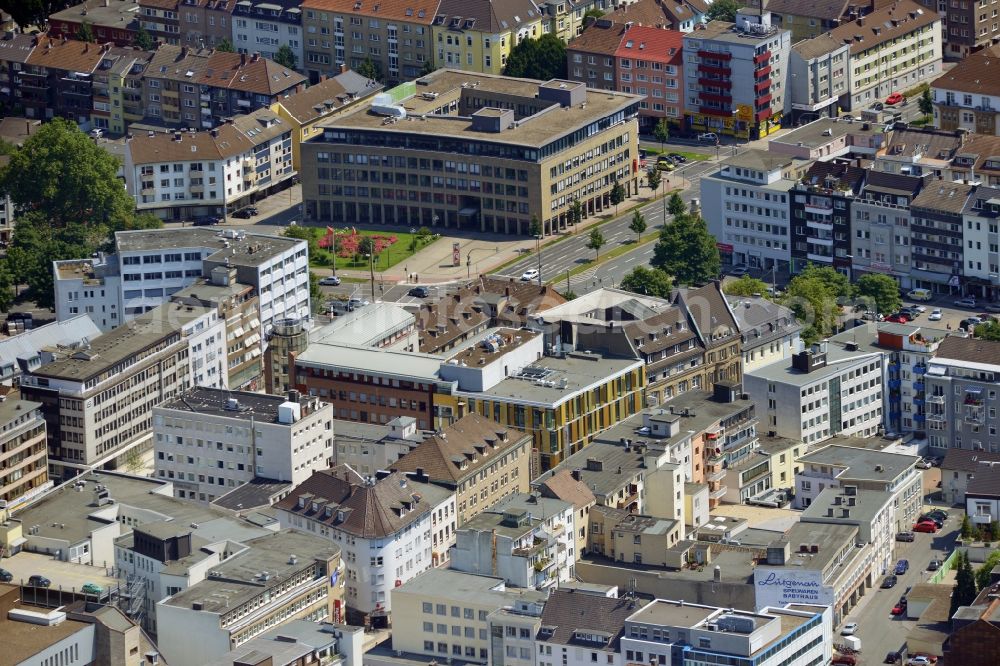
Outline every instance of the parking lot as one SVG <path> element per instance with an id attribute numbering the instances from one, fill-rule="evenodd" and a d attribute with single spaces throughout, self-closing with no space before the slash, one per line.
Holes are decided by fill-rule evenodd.
<path id="1" fill-rule="evenodd" d="M 108 575 L 110 569 L 56 560 L 50 555 L 23 551 L 11 557 L 6 557 L 0 560 L 0 566 L 13 574 L 12 584 L 26 584 L 31 575 L 41 575 L 51 580 L 51 589 L 59 589 L 77 591 L 86 583 L 94 583 L 109 591 L 118 584 L 118 580 Z"/>
<path id="2" fill-rule="evenodd" d="M 961 300 L 961 296 L 935 296 L 929 301 L 917 301 L 903 297 L 903 306 L 919 305 L 927 310 L 920 314 L 909 324 L 946 331 L 958 331 L 962 321 L 971 316 L 980 315 L 988 315 L 1000 320 L 1000 313 L 991 313 L 985 308 L 989 305 L 995 307 L 999 304 L 977 301 L 975 307 L 956 305 L 956 301 Z M 936 321 L 930 319 L 931 313 L 937 309 L 941 310 L 941 319 Z"/>

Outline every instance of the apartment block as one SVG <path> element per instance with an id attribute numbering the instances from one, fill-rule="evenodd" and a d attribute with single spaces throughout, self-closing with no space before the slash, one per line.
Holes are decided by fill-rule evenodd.
<path id="1" fill-rule="evenodd" d="M 59 39 L 64 38 L 73 39 L 79 34 L 84 25 L 88 26 L 94 37 L 94 42 L 98 44 L 112 43 L 119 47 L 132 47 L 138 34 L 140 25 L 139 8 L 135 3 L 113 2 L 91 3 L 86 2 L 68 7 L 48 16 L 48 33 L 51 37 Z"/>
<path id="2" fill-rule="evenodd" d="M 269 107 L 283 97 L 302 91 L 305 77 L 297 72 L 260 56 L 257 52 L 251 54 L 223 52 L 203 47 L 196 48 L 163 44 L 158 47 L 143 77 L 143 107 L 146 117 L 151 124 L 180 128 L 208 129 L 224 124 L 229 117 Z"/>
<path id="3" fill-rule="evenodd" d="M 911 220 L 911 276 L 914 286 L 950 293 L 952 288 L 961 285 L 964 264 L 964 228 L 963 212 L 974 187 L 960 182 L 948 182 L 938 181 L 927 184 L 910 204 Z"/>
<path id="4" fill-rule="evenodd" d="M 535 494 L 519 494 L 506 497 L 462 525 L 458 530 L 450 565 L 452 569 L 476 574 L 497 576 L 513 587 L 540 589 L 552 588 L 575 577 L 575 564 L 580 554 L 575 547 L 575 510 L 571 503 Z"/>
<path id="5" fill-rule="evenodd" d="M 794 354 L 791 364 L 777 363 L 765 366 L 744 375 L 744 385 L 751 398 L 760 406 L 761 430 L 811 445 L 836 435 L 869 437 L 875 435 L 884 424 L 883 389 L 883 354 L 862 351 L 849 344 L 840 345 L 822 342 Z"/>
<path id="6" fill-rule="evenodd" d="M 21 73 L 26 67 L 28 57 L 32 52 L 36 42 L 36 36 L 6 31 L 0 34 L 0 97 L 6 108 L 15 105 L 20 105 L 20 99 L 24 92 L 20 87 Z M 30 120 L 25 118 L 25 122 L 19 123 L 21 128 L 29 126 Z M 40 94 L 39 90 L 31 90 L 29 97 Z M 33 82 L 35 78 L 28 78 L 29 82 Z M 5 138 L 10 139 L 5 132 Z"/>
<path id="7" fill-rule="evenodd" d="M 248 115 L 238 117 L 216 129 L 201 131 L 139 134 L 126 141 L 124 171 L 127 192 L 135 199 L 137 210 L 150 213 L 167 220 L 191 219 L 200 215 L 218 215 L 223 216 L 268 195 L 291 186 L 295 172 L 293 167 L 292 130 L 277 114 L 268 109 L 260 109 Z"/>
<path id="8" fill-rule="evenodd" d="M 521 235 L 527 234 L 532 217 L 538 217 L 546 234 L 569 227 L 572 202 L 579 199 L 587 216 L 611 208 L 610 193 L 616 181 L 632 194 L 639 186 L 636 122 L 640 97 L 623 93 L 588 90 L 584 84 L 557 80 L 542 82 L 439 69 L 396 94 L 389 106 L 378 106 L 396 120 L 363 108 L 339 118 L 302 146 L 304 212 L 308 220 L 326 223 L 347 218 L 370 224 L 405 224 Z M 365 165 L 379 164 L 382 170 L 373 177 Z"/>
<path id="9" fill-rule="evenodd" d="M 740 330 L 743 366 L 743 372 L 749 372 L 757 368 L 771 363 L 782 362 L 787 363 L 791 361 L 791 356 L 801 347 L 800 336 L 802 326 L 795 318 L 792 310 L 763 297 L 731 297 L 727 298 Z"/>
<path id="10" fill-rule="evenodd" d="M 48 473 L 46 424 L 42 411 L 42 404 L 22 399 L 19 391 L 0 385 L 0 485 L 0 497 L 6 509 L 12 510 L 19 505 L 29 501 L 52 486 Z"/>
<path id="11" fill-rule="evenodd" d="M 274 506 L 279 521 L 283 527 L 291 527 L 317 534 L 333 542 L 343 551 L 346 618 L 351 624 L 387 627 L 393 618 L 394 590 L 427 570 L 447 563 L 451 546 L 455 544 L 456 522 L 455 492 L 430 483 L 423 476 L 381 471 L 375 476 L 363 477 L 349 467 L 340 466 L 331 469 L 316 471 Z"/>
<path id="12" fill-rule="evenodd" d="M 787 67 L 790 78 L 788 82 L 793 122 L 813 120 L 823 117 L 837 117 L 839 108 L 837 103 L 841 95 L 846 93 L 849 80 L 848 62 L 849 58 L 849 46 L 824 33 L 816 37 L 795 42 L 791 48 Z"/>
<path id="13" fill-rule="evenodd" d="M 893 506 L 893 493 L 885 491 L 864 489 L 847 484 L 822 490 L 802 512 L 800 522 L 833 525 L 858 525 L 857 544 L 870 545 L 873 553 L 873 571 L 878 572 L 891 570 L 895 563 L 896 536 L 900 530 L 896 520 L 896 512 Z M 904 525 L 901 529 L 905 530 L 909 527 Z"/>
<path id="14" fill-rule="evenodd" d="M 794 0 L 770 0 L 765 7 L 772 12 L 774 24 L 791 32 L 793 42 L 798 43 L 827 33 L 846 22 L 852 21 L 860 15 L 869 13 L 879 3 L 862 0 L 842 0 L 822 5 Z"/>
<path id="15" fill-rule="evenodd" d="M 789 192 L 791 227 L 792 273 L 799 273 L 811 265 L 832 267 L 839 272 L 851 276 L 852 242 L 850 207 L 855 197 L 861 193 L 868 171 L 859 167 L 829 162 L 816 162 L 810 166 L 800 180 L 793 185 Z"/>
<path id="16" fill-rule="evenodd" d="M 457 511 L 457 526 L 461 526 L 508 495 L 526 492 L 529 486 L 530 439 L 525 433 L 505 427 L 476 414 L 467 414 L 423 441 L 391 466 L 392 470 L 412 474 L 454 492 Z"/>
<path id="17" fill-rule="evenodd" d="M 948 336 L 941 341 L 936 354 L 921 370 L 926 386 L 928 442 L 933 451 L 939 455 L 952 448 L 979 450 L 994 453 L 1000 451 L 1000 440 L 996 435 L 997 380 L 1000 376 L 1000 343 L 989 341 Z"/>
<path id="18" fill-rule="evenodd" d="M 594 662 L 611 666 L 623 666 L 627 663 L 621 648 L 621 641 L 625 631 L 625 621 L 642 603 L 636 600 L 601 596 L 571 588 L 553 591 L 546 602 L 541 617 L 540 627 L 535 638 L 536 665 L 541 666 L 559 666 L 564 649 L 567 656 L 567 666 L 582 666 Z"/>
<path id="19" fill-rule="evenodd" d="M 432 63 L 435 68 L 444 68 L 500 75 L 505 67 L 511 50 L 524 39 L 537 39 L 550 30 L 551 20 L 540 4 L 530 0 L 505 0 L 498 2 L 487 0 L 441 0 L 431 26 L 432 48 Z"/>
<path id="20" fill-rule="evenodd" d="M 390 421 L 385 425 L 334 420 L 335 464 L 347 466 L 366 477 L 375 475 L 377 471 L 387 469 L 395 462 L 410 452 L 423 441 L 425 434 L 417 429 L 415 418 L 401 416 Z"/>
<path id="21" fill-rule="evenodd" d="M 910 205 L 924 184 L 921 177 L 873 170 L 868 172 L 864 191 L 850 204 L 851 220 L 851 271 L 856 276 L 872 272 L 886 274 L 896 279 L 902 289 L 908 289 L 914 286 L 911 276 L 912 220 Z"/>
<path id="22" fill-rule="evenodd" d="M 683 536 L 684 524 L 680 521 L 634 514 L 622 509 L 598 505 L 592 512 L 590 537 L 587 548 L 590 552 L 600 554 L 617 562 L 663 567 L 675 567 L 678 563 L 674 556 L 678 544 Z"/>
<path id="23" fill-rule="evenodd" d="M 596 499 L 592 491 L 581 481 L 575 479 L 570 471 L 565 469 L 554 473 L 532 488 L 538 492 L 544 497 L 563 500 L 572 504 L 576 512 L 574 519 L 576 526 L 575 548 L 579 558 L 586 550 L 589 527 L 589 517 L 591 510 L 596 504 Z"/>
<path id="24" fill-rule="evenodd" d="M 340 549 L 319 536 L 294 530 L 283 531 L 249 540 L 239 551 L 219 564 L 202 580 L 165 598 L 156 605 L 157 638 L 166 662 L 180 666 L 198 666 L 218 657 L 273 628 L 286 622 L 302 619 L 312 621 L 337 620 L 338 602 L 343 602 L 343 589 L 338 583 L 341 559 Z"/>
<path id="25" fill-rule="evenodd" d="M 91 115 L 92 127 L 114 136 L 121 136 L 125 134 L 129 125 L 142 120 L 143 114 L 141 102 L 142 79 L 147 67 L 154 56 L 154 52 L 122 47 L 113 47 L 106 52 L 93 76 L 93 109 Z"/>
<path id="26" fill-rule="evenodd" d="M 432 69 L 434 47 L 431 25 L 439 10 L 440 0 L 418 0 L 382 6 L 379 0 L 362 0 L 360 5 L 354 0 L 305 0 L 301 6 L 305 41 L 303 66 L 311 82 L 317 83 L 324 74 L 330 75 L 342 72 L 342 65 L 356 71 L 367 61 L 371 62 L 380 74 L 379 79 L 391 85 L 414 80 Z"/>
<path id="27" fill-rule="evenodd" d="M 291 50 L 295 58 L 295 69 L 302 70 L 304 41 L 302 21 L 302 11 L 299 2 L 292 0 L 278 0 L 274 2 L 237 2 L 233 9 L 232 22 L 232 43 L 239 53 L 258 53 L 263 57 L 273 60 L 282 45 L 287 45 Z"/>
<path id="28" fill-rule="evenodd" d="M 294 485 L 300 484 L 315 471 L 328 468 L 333 459 L 332 407 L 315 399 L 299 400 L 297 394 L 287 397 L 195 386 L 154 407 L 152 420 L 154 461 L 157 477 L 174 480 L 175 496 L 207 502 L 258 477 Z"/>
<path id="29" fill-rule="evenodd" d="M 547 593 L 523 588 L 508 588 L 502 578 L 477 575 L 445 569 L 430 569 L 392 591 L 395 614 L 393 626 L 393 649 L 424 657 L 445 659 L 451 658 L 477 664 L 493 663 L 492 658 L 507 664 L 506 647 L 514 647 L 512 662 L 522 666 L 532 663 L 533 654 L 528 637 L 514 641 L 506 637 L 511 627 L 518 638 L 522 627 L 528 636 L 535 636 Z M 525 619 L 506 622 L 497 612 L 508 608 Z M 518 649 L 519 644 L 527 650 L 522 656 Z"/>
<path id="30" fill-rule="evenodd" d="M 1000 88 L 997 84 L 996 66 L 996 47 L 989 47 L 979 52 L 963 56 L 963 60 L 931 83 L 934 106 L 935 125 L 943 130 L 965 129 L 976 134 L 998 135 L 998 115 L 1000 111 Z M 980 13 L 986 8 L 976 8 L 977 3 L 968 3 Z M 962 30 L 961 23 L 954 25 L 953 30 Z M 948 43 L 949 55 L 952 46 Z"/>
<path id="31" fill-rule="evenodd" d="M 116 253 L 89 259 L 55 261 L 53 269 L 55 274 L 56 316 L 59 321 L 84 313 L 90 314 L 103 331 L 107 331 L 167 301 L 178 292 L 219 268 L 225 272 L 221 279 L 229 280 L 229 269 L 236 268 L 236 281 L 253 287 L 259 302 L 259 321 L 265 332 L 277 321 L 289 318 L 304 318 L 310 314 L 306 242 L 289 238 L 188 227 L 136 232 L 119 232 L 115 234 Z"/>
<path id="32" fill-rule="evenodd" d="M 844 23 L 828 32 L 835 41 L 850 43 L 849 76 L 848 94 L 841 95 L 839 105 L 842 109 L 855 111 L 866 109 L 875 102 L 882 102 L 889 94 L 908 90 L 939 75 L 942 70 L 942 41 L 941 18 L 938 13 L 924 8 L 913 0 L 897 0 L 852 21 Z"/>
<path id="33" fill-rule="evenodd" d="M 723 21 L 713 21 L 684 36 L 684 105 L 687 122 L 692 131 L 712 132 L 750 139 L 762 138 L 779 128 L 783 115 L 791 110 L 791 96 L 786 94 L 785 85 L 791 40 L 791 33 L 772 24 L 770 11 L 743 7 L 737 15 L 735 24 Z"/>
<path id="34" fill-rule="evenodd" d="M 238 0 L 138 0 L 140 25 L 159 43 L 192 48 L 215 48 L 225 40 L 232 42 L 232 29 L 231 18 Z"/>
<path id="35" fill-rule="evenodd" d="M 743 265 L 756 268 L 786 271 L 791 268 L 791 248 L 790 191 L 805 165 L 802 161 L 786 155 L 751 149 L 734 156 L 725 158 L 717 172 L 704 175 L 701 180 L 702 214 L 717 242 L 724 265 Z"/>
<path id="36" fill-rule="evenodd" d="M 33 47 L 25 59 L 20 70 L 14 77 L 12 87 L 18 104 L 24 107 L 24 116 L 47 120 L 59 116 L 75 122 L 85 129 L 89 127 L 92 102 L 93 75 L 105 55 L 111 48 L 110 44 L 101 45 L 64 38 L 58 39 L 42 33 L 33 37 Z"/>

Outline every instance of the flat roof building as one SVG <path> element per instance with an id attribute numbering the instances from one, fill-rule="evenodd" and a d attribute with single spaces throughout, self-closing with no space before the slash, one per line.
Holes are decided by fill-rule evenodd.
<path id="1" fill-rule="evenodd" d="M 0 385 L 0 470 L 0 500 L 4 500 L 5 508 L 9 510 L 45 491 L 52 486 L 48 473 L 46 426 L 40 403 L 23 400 L 19 391 Z"/>

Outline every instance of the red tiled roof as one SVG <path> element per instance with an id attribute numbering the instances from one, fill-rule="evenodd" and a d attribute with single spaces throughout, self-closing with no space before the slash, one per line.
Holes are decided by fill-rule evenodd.
<path id="1" fill-rule="evenodd" d="M 304 0 L 301 8 L 348 14 L 355 14 L 372 17 L 379 17 L 389 20 L 395 20 L 413 23 L 430 25 L 438 11 L 440 0 Z"/>
<path id="2" fill-rule="evenodd" d="M 679 65 L 682 64 L 683 33 L 676 30 L 664 29 L 645 26 L 632 26 L 625 33 L 615 53 L 615 57 L 635 58 Z"/>

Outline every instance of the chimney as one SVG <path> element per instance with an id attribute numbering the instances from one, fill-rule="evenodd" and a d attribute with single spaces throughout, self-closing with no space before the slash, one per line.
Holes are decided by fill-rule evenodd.
<path id="1" fill-rule="evenodd" d="M 255 51 L 252 55 L 251 62 L 255 62 L 259 61 L 260 57 L 260 53 Z"/>
<path id="2" fill-rule="evenodd" d="M 241 53 L 240 56 L 240 62 L 241 66 L 242 66 L 246 65 L 247 60 L 246 55 L 246 53 Z"/>

